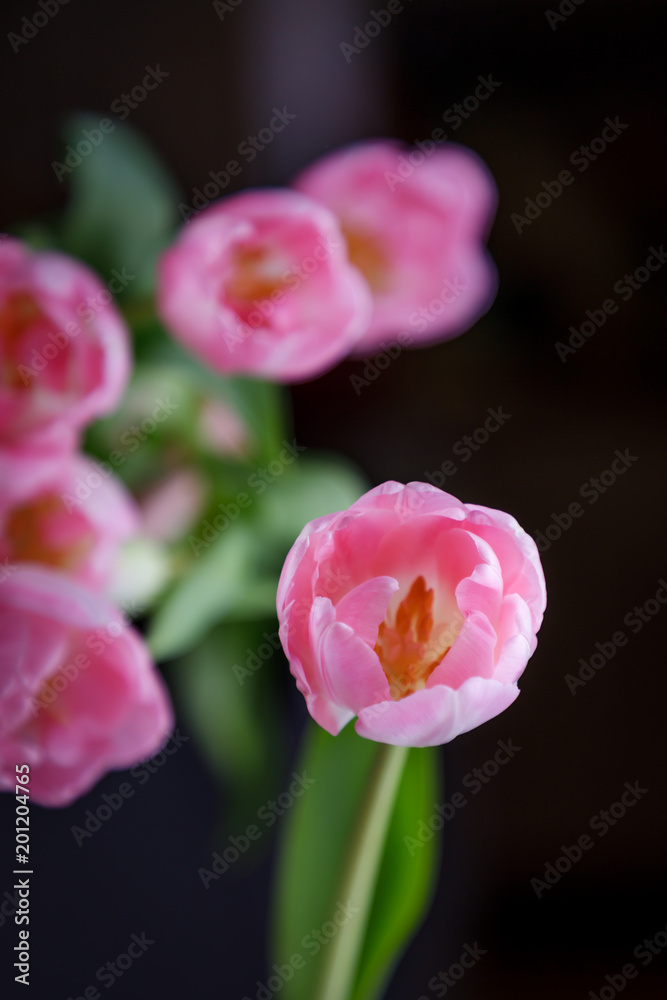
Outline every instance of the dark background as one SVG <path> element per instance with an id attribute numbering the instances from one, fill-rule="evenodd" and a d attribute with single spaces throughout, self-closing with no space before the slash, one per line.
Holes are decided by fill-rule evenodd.
<path id="1" fill-rule="evenodd" d="M 170 75 L 127 119 L 150 139 L 181 183 L 185 200 L 283 105 L 298 116 L 228 189 L 285 182 L 312 158 L 351 139 L 390 135 L 412 143 L 439 128 L 483 157 L 496 179 L 501 200 L 489 244 L 500 273 L 500 292 L 489 314 L 456 341 L 403 354 L 357 395 L 349 376 L 363 374 L 364 362 L 347 362 L 318 380 L 292 389 L 297 438 L 305 444 L 346 453 L 376 482 L 422 480 L 451 457 L 454 443 L 484 424 L 488 409 L 501 407 L 512 417 L 444 486 L 460 498 L 510 511 L 529 532 L 543 531 L 626 448 L 638 460 L 542 554 L 550 599 L 537 650 L 521 682 L 522 696 L 508 712 L 443 749 L 447 798 L 509 738 L 522 750 L 446 826 L 444 861 L 431 914 L 400 964 L 387 996 L 392 1000 L 435 996 L 427 982 L 476 941 L 487 953 L 450 992 L 458 998 L 583 997 L 596 993 L 630 961 L 641 971 L 623 990 L 628 1000 L 664 996 L 667 953 L 642 966 L 632 949 L 665 928 L 665 609 L 632 634 L 623 618 L 653 597 L 666 574 L 663 455 L 665 267 L 623 303 L 612 287 L 667 239 L 665 214 L 664 41 L 667 18 L 661 3 L 585 1 L 552 30 L 541 3 L 412 1 L 367 47 L 346 62 L 340 48 L 382 3 L 245 0 L 220 20 L 211 3 L 72 1 L 15 54 L 5 36 L 39 8 L 28 2 L 2 5 L 4 181 L 0 188 L 2 226 L 59 209 L 66 195 L 50 164 L 62 155 L 57 123 L 71 109 L 105 114 L 113 100 L 140 83 L 148 64 Z M 266 979 L 265 932 L 273 854 L 202 889 L 195 870 L 210 858 L 217 792 L 191 739 L 92 839 L 77 847 L 70 828 L 125 778 L 114 773 L 68 810 L 32 810 L 34 981 L 29 996 L 58 1000 L 81 995 L 99 966 L 125 950 L 133 932 L 156 941 L 114 987 L 116 998 L 255 997 L 257 979 Z M 634 781 L 649 791 L 539 900 L 530 884 Z M 619 311 L 563 363 L 554 347 L 611 296 Z M 575 182 L 519 234 L 510 218 L 566 168 Z M 574 696 L 564 680 L 621 628 L 630 639 Z M 568 159 L 616 116 L 629 127 L 581 174 Z M 457 130 L 442 122 L 442 115 L 490 74 L 501 84 Z M 11 861 L 13 799 L 5 795 L 0 808 L 5 870 Z M 296 726 L 304 722 L 304 707 L 290 683 L 284 695 Z M 13 922 L 0 925 L 2 945 L 14 944 Z M 13 973 L 3 959 L 2 980 L 12 987 Z"/>

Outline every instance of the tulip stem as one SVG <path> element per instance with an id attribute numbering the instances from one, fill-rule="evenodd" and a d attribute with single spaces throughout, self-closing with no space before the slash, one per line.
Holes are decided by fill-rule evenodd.
<path id="1" fill-rule="evenodd" d="M 349 1000 L 354 983 L 360 954 L 370 913 L 381 859 L 388 829 L 409 748 L 381 744 L 369 780 L 364 801 L 358 816 L 339 886 L 336 899 L 358 910 L 328 944 L 316 1000 Z"/>

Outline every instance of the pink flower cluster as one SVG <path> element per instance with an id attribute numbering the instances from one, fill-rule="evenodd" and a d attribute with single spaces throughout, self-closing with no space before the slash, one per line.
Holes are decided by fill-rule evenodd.
<path id="1" fill-rule="evenodd" d="M 36 801 L 53 806 L 65 805 L 86 791 L 108 768 L 123 767 L 156 749 L 168 734 L 172 723 L 169 699 L 140 638 L 102 596 L 111 578 L 119 543 L 138 530 L 138 510 L 120 482 L 100 473 L 78 449 L 83 426 L 117 406 L 130 372 L 129 334 L 108 290 L 84 265 L 57 252 L 32 252 L 17 239 L 0 243 L 0 787 L 13 790 L 16 764 L 30 764 L 30 793 Z M 81 482 L 88 484 L 85 502 L 79 499 Z"/>
<path id="2" fill-rule="evenodd" d="M 158 273 L 158 308 L 168 329 L 188 348 L 219 372 L 247 374 L 289 383 L 315 377 L 349 354 L 368 355 L 381 350 L 385 341 L 403 333 L 402 343 L 424 344 L 463 333 L 490 305 L 496 290 L 496 273 L 483 245 L 497 202 L 494 184 L 484 165 L 466 149 L 450 145 L 420 155 L 425 162 L 414 168 L 397 142 L 378 140 L 343 149 L 314 164 L 296 179 L 292 189 L 266 189 L 245 192 L 220 200 L 188 224 L 160 262 Z"/>

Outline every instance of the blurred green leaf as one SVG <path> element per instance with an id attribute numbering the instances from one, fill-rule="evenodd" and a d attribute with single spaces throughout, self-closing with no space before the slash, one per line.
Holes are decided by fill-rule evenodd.
<path id="1" fill-rule="evenodd" d="M 249 656 L 264 645 L 264 637 L 257 626 L 224 625 L 215 628 L 190 654 L 170 666 L 169 674 L 188 725 L 212 771 L 227 787 L 230 799 L 224 826 L 233 832 L 245 827 L 256 815 L 258 805 L 275 792 L 284 741 L 279 729 L 280 714 L 275 711 L 273 678 L 267 660 L 261 665 L 267 672 L 260 682 L 256 678 L 246 679 L 241 671 L 233 668 L 246 666 Z"/>
<path id="2" fill-rule="evenodd" d="M 225 397 L 237 409 L 250 429 L 254 440 L 256 457 L 259 462 L 267 462 L 278 455 L 282 447 L 283 438 L 287 435 L 290 424 L 288 410 L 288 397 L 284 388 L 273 383 L 241 377 L 234 377 L 226 380 L 224 391 Z"/>
<path id="3" fill-rule="evenodd" d="M 258 498 L 258 512 L 259 528 L 273 543 L 287 548 L 292 545 L 298 535 L 307 522 L 322 515 L 345 509 L 360 497 L 369 487 L 368 483 L 352 465 L 343 458 L 335 456 L 313 455 L 303 453 L 274 480 Z"/>
<path id="4" fill-rule="evenodd" d="M 273 919 L 273 961 L 285 964 L 293 954 L 302 954 L 305 964 L 284 987 L 285 1000 L 313 1000 L 326 954 L 326 944 L 319 949 L 310 934 L 332 919 L 339 901 L 338 891 L 347 853 L 378 752 L 378 745 L 358 737 L 351 724 L 336 738 L 313 724 L 309 729 L 297 770 L 316 780 L 311 789 L 293 806 L 285 825 L 277 875 Z M 436 875 L 438 851 L 436 838 L 411 856 L 402 838 L 413 835 L 418 822 L 431 813 L 438 796 L 437 758 L 433 749 L 410 750 L 401 782 L 381 863 L 379 878 L 365 937 L 352 1000 L 374 1000 L 426 912 Z"/>
<path id="5" fill-rule="evenodd" d="M 192 648 L 212 626 L 239 603 L 251 575 L 256 558 L 256 544 L 248 527 L 244 524 L 237 522 L 232 524 L 215 539 L 168 595 L 152 619 L 147 638 L 152 652 L 156 659 L 170 658 L 181 654 Z"/>
<path id="6" fill-rule="evenodd" d="M 75 147 L 85 136 L 83 130 L 96 130 L 104 137 L 68 174 L 70 196 L 61 231 L 61 242 L 65 250 L 86 260 L 108 281 L 114 269 L 133 276 L 124 294 L 129 298 L 150 294 L 153 289 L 155 262 L 160 251 L 169 243 L 178 225 L 178 191 L 164 166 L 141 135 L 130 127 L 116 122 L 113 132 L 103 133 L 99 128 L 100 118 L 89 114 L 77 114 L 67 119 L 63 132 L 64 145 Z"/>

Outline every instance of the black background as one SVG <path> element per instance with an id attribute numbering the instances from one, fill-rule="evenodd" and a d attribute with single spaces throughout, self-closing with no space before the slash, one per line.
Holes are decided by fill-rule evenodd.
<path id="1" fill-rule="evenodd" d="M 489 408 L 501 407 L 512 417 L 444 486 L 459 498 L 512 512 L 528 532 L 544 531 L 625 448 L 638 460 L 543 553 L 549 600 L 537 650 L 521 682 L 522 696 L 505 714 L 443 748 L 447 798 L 509 738 L 522 749 L 446 827 L 444 860 L 430 917 L 401 962 L 387 995 L 390 1000 L 435 996 L 427 982 L 476 941 L 487 953 L 450 992 L 458 998 L 580 997 L 595 993 L 629 961 L 641 970 L 623 991 L 628 1000 L 664 996 L 667 953 L 644 968 L 631 953 L 644 938 L 665 930 L 665 609 L 633 634 L 623 619 L 653 596 L 666 572 L 663 462 L 665 269 L 623 302 L 612 287 L 667 239 L 663 103 L 665 12 L 661 4 L 585 0 L 552 29 L 540 3 L 413 1 L 348 64 L 340 49 L 374 8 L 361 2 L 244 1 L 220 20 L 211 3 L 72 1 L 15 54 L 6 37 L 37 4 L 9 3 L 2 8 L 4 181 L 0 189 L 3 226 L 59 209 L 66 195 L 50 164 L 62 154 L 57 123 L 71 109 L 106 114 L 112 101 L 141 82 L 146 66 L 158 65 L 170 75 L 128 118 L 148 137 L 177 176 L 186 199 L 283 105 L 298 116 L 228 189 L 285 182 L 312 158 L 349 140 L 390 134 L 411 143 L 439 128 L 483 157 L 497 180 L 500 202 L 489 244 L 500 273 L 499 295 L 489 314 L 456 341 L 403 354 L 358 394 L 349 376 L 365 374 L 358 360 L 291 390 L 298 441 L 350 455 L 374 482 L 421 480 L 441 467 L 457 441 L 483 424 Z M 113 987 L 114 998 L 255 997 L 257 979 L 267 979 L 265 931 L 273 855 L 203 888 L 195 871 L 210 858 L 217 806 L 215 786 L 190 739 L 95 836 L 78 847 L 69 829 L 127 777 L 114 773 L 68 810 L 33 809 L 33 998 L 80 997 L 100 966 L 125 950 L 133 932 L 156 941 Z M 531 883 L 635 780 L 649 791 L 578 863 L 538 900 Z M 510 218 L 565 168 L 576 180 L 520 234 Z M 563 363 L 554 347 L 611 296 L 619 311 Z M 621 628 L 630 639 L 574 696 L 564 680 Z M 585 172 L 573 170 L 569 157 L 617 116 L 628 126 Z M 441 118 L 489 73 L 501 85 L 454 131 Z M 0 807 L 3 890 L 10 887 L 13 800 L 5 795 Z M 288 682 L 285 697 L 295 745 L 306 711 Z M 5 918 L 0 935 L 8 956 L 16 928 Z M 2 990 L 14 988 L 11 961 L 2 960 Z"/>

